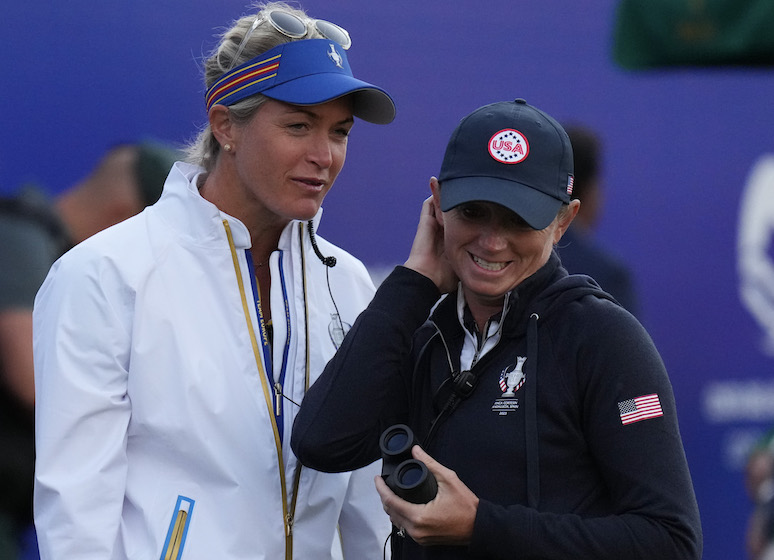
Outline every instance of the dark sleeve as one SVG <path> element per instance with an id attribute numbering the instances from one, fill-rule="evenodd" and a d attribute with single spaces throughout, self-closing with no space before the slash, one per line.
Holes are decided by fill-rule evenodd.
<path id="1" fill-rule="evenodd" d="M 408 417 L 411 372 L 410 355 L 413 334 L 426 320 L 440 294 L 431 280 L 409 269 L 399 266 L 382 283 L 369 306 L 361 313 L 340 348 L 308 391 L 295 420 L 290 445 L 303 465 L 326 472 L 338 472 L 363 467 L 380 457 L 378 441 L 382 431 L 393 423 L 406 422 Z"/>
<path id="2" fill-rule="evenodd" d="M 594 326 L 577 335 L 582 342 L 578 348 L 557 350 L 567 359 L 574 353 L 578 369 L 577 386 L 566 388 L 581 395 L 582 432 L 602 481 L 612 511 L 600 511 L 596 514 L 553 513 L 520 506 L 502 506 L 481 500 L 477 514 L 471 550 L 491 558 L 512 558 L 512 550 L 529 551 L 524 557 L 538 559 L 591 558 L 598 560 L 618 560 L 623 559 L 698 560 L 702 553 L 702 533 L 698 508 L 679 430 L 673 391 L 661 358 L 647 333 L 633 317 L 611 304 L 601 303 L 607 310 L 603 313 L 591 313 Z M 627 423 L 627 401 L 654 394 L 659 405 L 639 420 Z M 566 341 L 555 340 L 552 344 L 569 346 Z"/>
<path id="3" fill-rule="evenodd" d="M 0 215 L 0 277 L 0 311 L 17 308 L 32 309 L 35 296 L 57 255 L 47 232 L 28 220 Z"/>

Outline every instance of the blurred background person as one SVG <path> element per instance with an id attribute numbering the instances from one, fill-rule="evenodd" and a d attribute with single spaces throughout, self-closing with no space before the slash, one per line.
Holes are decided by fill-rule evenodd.
<path id="1" fill-rule="evenodd" d="M 749 560 L 774 560 L 774 428 L 763 436 L 752 449 L 748 457 L 745 469 L 745 483 L 747 494 L 753 506 L 752 510 L 749 516 L 746 535 L 746 546 Z"/>
<path id="2" fill-rule="evenodd" d="M 117 144 L 108 150 L 90 173 L 79 182 L 52 199 L 40 187 L 29 185 L 22 187 L 16 197 L 0 199 L 0 560 L 15 559 L 23 550 L 35 555 L 34 534 L 32 530 L 32 495 L 34 458 L 33 425 L 34 390 L 32 344 L 32 308 L 35 295 L 53 262 L 69 248 L 97 232 L 137 213 L 159 198 L 166 176 L 179 153 L 168 145 L 155 142 Z"/>
<path id="3" fill-rule="evenodd" d="M 571 141 L 574 156 L 575 176 L 572 196 L 579 199 L 582 203 L 575 219 L 557 247 L 563 266 L 571 273 L 587 274 L 593 278 L 625 308 L 636 316 L 639 310 L 634 281 L 627 265 L 600 245 L 594 236 L 596 228 L 603 211 L 604 197 L 602 182 L 603 147 L 600 138 L 592 129 L 581 125 L 568 125 L 565 129 Z"/>

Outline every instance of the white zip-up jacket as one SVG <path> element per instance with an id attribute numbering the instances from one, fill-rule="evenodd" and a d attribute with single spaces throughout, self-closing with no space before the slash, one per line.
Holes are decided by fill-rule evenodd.
<path id="1" fill-rule="evenodd" d="M 195 185 L 199 168 L 179 162 L 172 169 L 159 202 L 138 215 L 84 241 L 54 264 L 35 301 L 34 342 L 36 385 L 36 444 L 35 519 L 42 559 L 135 559 L 139 560 L 322 559 L 343 556 L 347 559 L 380 559 L 390 526 L 372 482 L 380 467 L 378 463 L 351 473 L 326 474 L 301 467 L 290 450 L 290 432 L 298 403 L 336 349 L 335 343 L 373 296 L 373 284 L 362 262 L 317 236 L 320 252 L 338 259 L 334 268 L 327 268 L 314 253 L 305 222 L 291 222 L 282 233 L 278 250 L 270 258 L 273 346 L 264 345 L 246 226 L 201 197 Z"/>

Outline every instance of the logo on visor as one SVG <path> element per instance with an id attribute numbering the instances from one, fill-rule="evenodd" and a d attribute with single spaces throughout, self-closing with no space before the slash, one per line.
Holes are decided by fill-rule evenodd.
<path id="1" fill-rule="evenodd" d="M 511 129 L 503 129 L 493 135 L 489 141 L 488 149 L 491 156 L 496 160 L 502 163 L 513 164 L 523 161 L 529 155 L 529 145 L 525 136 L 517 130 Z"/>
<path id="2" fill-rule="evenodd" d="M 330 51 L 327 53 L 330 59 L 335 63 L 338 68 L 343 68 L 343 63 L 342 65 L 343 60 L 342 56 L 337 52 L 333 43 L 330 43 Z"/>

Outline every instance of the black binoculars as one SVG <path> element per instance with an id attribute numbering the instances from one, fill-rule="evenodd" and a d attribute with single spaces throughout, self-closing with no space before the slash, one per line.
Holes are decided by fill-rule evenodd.
<path id="1" fill-rule="evenodd" d="M 422 462 L 413 458 L 411 454 L 411 448 L 416 442 L 414 434 L 408 426 L 399 424 L 386 429 L 381 436 L 379 441 L 383 461 L 382 476 L 390 489 L 397 495 L 407 501 L 419 504 L 429 502 L 437 495 L 437 482 L 433 475 Z"/>

